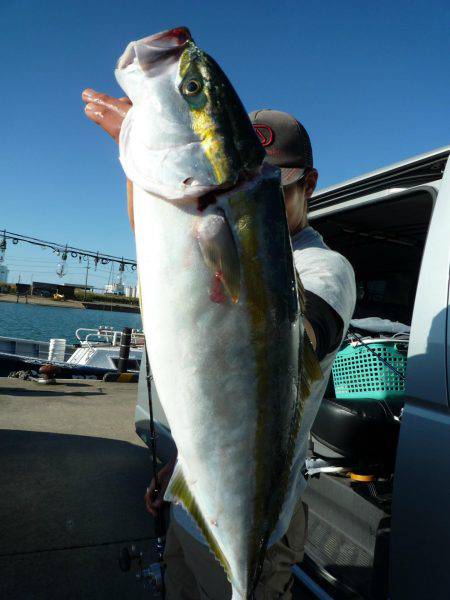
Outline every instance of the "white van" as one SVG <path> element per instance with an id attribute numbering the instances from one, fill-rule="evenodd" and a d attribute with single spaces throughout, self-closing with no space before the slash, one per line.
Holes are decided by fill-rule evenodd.
<path id="1" fill-rule="evenodd" d="M 311 223 L 323 236 L 328 245 L 348 258 L 355 270 L 358 295 L 355 318 L 377 317 L 411 326 L 409 342 L 405 347 L 407 363 L 405 393 L 394 401 L 359 397 L 338 398 L 331 379 L 312 431 L 307 490 L 304 499 L 310 509 L 305 560 L 294 571 L 313 596 L 320 598 L 362 598 L 376 600 L 449 599 L 450 595 L 450 410 L 449 398 L 450 355 L 449 279 L 450 265 L 450 166 L 445 167 L 450 150 L 448 146 L 317 192 L 311 200 L 309 214 Z M 157 451 L 162 461 L 167 460 L 174 448 L 164 415 L 154 389 L 152 396 L 158 430 Z M 149 411 L 143 364 L 141 369 L 135 431 L 148 443 Z"/>

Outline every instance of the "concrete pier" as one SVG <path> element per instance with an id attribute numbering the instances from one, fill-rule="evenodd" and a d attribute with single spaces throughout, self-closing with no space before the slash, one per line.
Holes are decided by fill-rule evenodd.
<path id="1" fill-rule="evenodd" d="M 43 386 L 33 382 L 0 378 L 0 597 L 9 599 L 104 598 L 153 598 L 152 593 L 144 590 L 133 571 L 123 574 L 119 569 L 117 560 L 120 548 L 133 542 L 150 556 L 153 548 L 153 520 L 145 510 L 143 497 L 151 476 L 150 454 L 134 432 L 134 408 L 138 385 L 81 380 L 61 382 L 53 386 Z"/>
<path id="2" fill-rule="evenodd" d="M 145 589 L 135 576 L 135 567 L 128 573 L 122 573 L 118 566 L 119 549 L 133 543 L 144 552 L 147 563 L 154 559 L 154 537 L 153 520 L 145 510 L 143 496 L 151 478 L 150 453 L 134 432 L 134 410 L 137 392 L 137 383 L 106 383 L 99 381 L 63 381 L 51 387 L 15 379 L 0 378 L 0 598 L 11 600 L 44 600 L 129 599 L 156 600 L 157 595 Z M 296 581 L 293 598 L 312 600 L 314 596 Z"/>

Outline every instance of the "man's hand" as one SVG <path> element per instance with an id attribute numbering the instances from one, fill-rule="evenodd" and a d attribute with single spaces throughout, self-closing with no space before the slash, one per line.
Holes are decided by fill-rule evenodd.
<path id="1" fill-rule="evenodd" d="M 155 486 L 155 479 L 153 478 L 148 488 L 144 497 L 148 512 L 155 517 L 157 516 L 157 511 L 162 507 L 164 500 L 164 495 L 173 472 L 176 462 L 176 458 L 175 458 L 164 466 L 158 473 L 159 492 L 156 498 L 154 498 Z"/>
<path id="2" fill-rule="evenodd" d="M 85 110 L 85 114 L 90 120 L 99 125 L 118 143 L 122 123 L 132 104 L 128 98 L 124 97 L 118 99 L 105 94 L 96 92 L 92 89 L 88 88 L 82 92 L 82 100 L 86 103 Z M 128 213 L 131 227 L 134 232 L 133 190 L 132 183 L 127 179 Z"/>
<path id="3" fill-rule="evenodd" d="M 94 91 L 93 89 L 87 88 L 82 93 L 82 100 L 86 103 L 85 110 L 86 116 L 95 123 L 99 125 L 117 142 L 118 142 L 121 127 L 123 120 L 130 109 L 132 105 L 131 101 L 125 97 L 118 99 L 105 94 Z"/>

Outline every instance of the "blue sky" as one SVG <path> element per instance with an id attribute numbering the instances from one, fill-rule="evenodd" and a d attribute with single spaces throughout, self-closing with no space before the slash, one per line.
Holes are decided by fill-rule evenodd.
<path id="1" fill-rule="evenodd" d="M 305 2 L 301 0 L 204 2 L 180 0 L 160 1 L 12 0 L 0 4 L 2 75 L 1 214 L 0 227 L 11 231 L 127 257 L 134 257 L 134 241 L 127 221 L 123 178 L 114 143 L 84 117 L 79 93 L 87 86 L 113 94 L 121 94 L 113 75 L 114 63 L 129 41 L 173 26 L 188 25 L 198 44 L 216 58 L 230 78 L 248 110 L 267 107 L 288 111 L 301 120 L 310 132 L 321 188 L 422 152 L 450 143 L 449 111 L 450 103 L 449 30 L 450 6 L 448 2 L 335 0 Z M 56 280 L 57 257 L 50 253 L 21 244 L 8 249 L 6 262 L 13 271 L 12 281 L 21 270 L 23 280 Z M 103 271 L 90 272 L 90 281 L 101 287 L 109 278 L 109 267 L 102 267 Z M 72 261 L 66 282 L 78 282 L 84 279 L 82 268 Z"/>

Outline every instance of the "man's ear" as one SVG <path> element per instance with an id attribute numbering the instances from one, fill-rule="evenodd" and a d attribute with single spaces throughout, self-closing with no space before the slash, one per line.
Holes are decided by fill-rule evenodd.
<path id="1" fill-rule="evenodd" d="M 305 188 L 305 199 L 309 199 L 312 195 L 316 187 L 317 182 L 318 178 L 318 172 L 316 169 L 312 169 L 305 177 L 304 190 Z"/>

